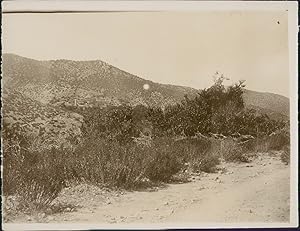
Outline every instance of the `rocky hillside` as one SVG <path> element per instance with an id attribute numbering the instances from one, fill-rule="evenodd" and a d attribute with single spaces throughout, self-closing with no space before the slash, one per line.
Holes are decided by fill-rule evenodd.
<path id="1" fill-rule="evenodd" d="M 31 99 L 12 89 L 8 91 L 4 88 L 3 95 L 3 123 L 5 129 L 13 130 L 20 134 L 27 134 L 27 137 L 33 138 L 35 142 L 39 142 L 39 146 L 49 147 L 54 146 L 59 146 L 62 144 L 68 144 L 68 141 L 78 142 L 81 137 L 81 129 L 83 122 L 83 116 L 76 113 L 68 112 L 48 105 L 44 105 L 37 101 Z"/>
<path id="2" fill-rule="evenodd" d="M 12 54 L 4 54 L 2 58 L 3 64 L 2 68 L 3 74 L 3 122 L 7 127 L 22 131 L 35 137 L 38 135 L 46 146 L 49 144 L 59 145 L 67 140 L 77 140 L 81 135 L 81 128 L 83 120 L 82 116 L 66 109 L 70 106 L 88 107 L 93 106 L 119 105 L 123 103 L 134 105 L 140 104 L 154 106 L 164 106 L 177 103 L 183 98 L 185 94 L 190 95 L 196 94 L 197 90 L 185 87 L 158 84 L 151 81 L 145 80 L 118 69 L 101 61 L 75 61 L 65 60 L 39 61 L 22 57 Z M 148 84 L 150 89 L 146 90 L 143 89 L 143 84 Z"/>
<path id="3" fill-rule="evenodd" d="M 99 105 L 128 103 L 132 105 L 142 104 L 153 106 L 164 106 L 170 104 L 174 104 L 182 99 L 185 94 L 190 95 L 195 95 L 198 91 L 192 88 L 160 84 L 137 77 L 99 60 L 93 61 L 73 61 L 67 60 L 39 61 L 18 56 L 11 54 L 3 54 L 3 69 L 4 83 L 5 87 L 12 87 L 30 98 L 46 104 L 50 103 L 53 104 L 71 104 L 75 103 L 81 105 Z M 148 90 L 143 89 L 144 84 L 150 85 Z"/>
<path id="4" fill-rule="evenodd" d="M 140 104 L 152 106 L 158 106 L 162 107 L 179 102 L 183 99 L 184 95 L 193 96 L 197 94 L 198 90 L 192 88 L 155 83 L 151 81 L 143 79 L 119 69 L 99 60 L 91 61 L 79 61 L 61 60 L 39 61 L 11 54 L 4 54 L 2 58 L 3 84 L 4 88 L 3 99 L 4 104 L 3 107 L 4 123 L 14 126 L 25 127 L 29 131 L 35 134 L 39 134 L 42 131 L 50 137 L 56 137 L 56 140 L 64 141 L 65 139 L 69 139 L 66 134 L 73 134 L 80 136 L 80 127 L 82 123 L 82 116 L 66 110 L 69 106 L 89 107 L 94 106 L 118 105 L 125 103 L 132 105 L 136 105 Z M 244 98 L 247 107 L 254 108 L 263 113 L 266 113 L 276 119 L 287 119 L 289 114 L 289 99 L 279 95 L 245 90 Z M 150 85 L 148 90 L 142 89 L 145 84 Z"/>

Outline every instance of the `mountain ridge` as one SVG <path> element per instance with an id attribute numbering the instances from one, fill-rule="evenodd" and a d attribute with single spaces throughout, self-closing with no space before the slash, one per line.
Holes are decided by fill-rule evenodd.
<path id="1" fill-rule="evenodd" d="M 104 61 L 100 59 L 80 60 L 73 60 L 64 58 L 60 59 L 52 59 L 42 60 L 38 59 L 30 58 L 12 53 L 3 53 L 2 56 L 3 58 L 3 56 L 8 57 L 6 56 L 11 56 L 23 59 L 26 59 L 34 61 L 42 62 L 61 61 L 83 62 L 101 62 L 109 66 L 113 66 L 115 69 L 119 69 L 118 70 L 131 75 L 132 76 L 144 81 L 148 81 L 159 84 L 167 86 L 174 86 L 178 87 L 187 88 L 191 89 L 196 90 L 196 88 L 184 85 L 180 85 L 174 84 L 164 83 L 154 82 L 151 80 L 144 78 L 142 78 L 135 74 L 129 73 L 131 72 L 114 66 L 105 61 Z M 254 92 L 264 94 L 270 94 L 284 97 L 288 99 L 288 97 L 284 95 L 279 94 L 279 93 L 263 91 L 259 91 L 252 89 L 247 89 L 247 91 L 252 92 Z"/>
<path id="2" fill-rule="evenodd" d="M 111 65 L 101 60 L 95 60 L 75 61 L 66 59 L 48 60 L 41 61 L 25 57 L 10 53 L 2 54 L 2 66 L 4 87 L 13 88 L 21 92 L 30 98 L 46 104 L 53 104 L 60 105 L 64 103 L 71 105 L 74 101 L 80 105 L 100 105 L 104 106 L 108 104 L 119 105 L 123 103 L 127 103 L 134 106 L 139 104 L 163 107 L 181 102 L 185 94 L 193 98 L 200 90 L 189 87 L 167 84 L 162 84 L 151 81 L 129 73 Z M 244 94 L 245 106 L 251 108 L 256 108 L 278 119 L 287 119 L 289 114 L 289 99 L 279 94 L 266 92 L 261 92 L 245 89 Z M 146 83 L 150 86 L 149 90 L 144 90 L 143 87 Z"/>

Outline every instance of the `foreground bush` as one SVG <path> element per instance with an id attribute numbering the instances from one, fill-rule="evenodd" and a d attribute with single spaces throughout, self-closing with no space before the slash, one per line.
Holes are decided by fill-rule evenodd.
<path id="1" fill-rule="evenodd" d="M 22 172 L 22 166 L 23 152 L 17 142 L 15 143 L 17 144 L 9 146 L 8 142 L 4 142 L 3 147 L 3 193 L 6 197 L 6 195 L 11 195 L 15 194 L 19 187 L 20 177 L 22 175 L 21 170 Z"/>
<path id="2" fill-rule="evenodd" d="M 51 205 L 52 201 L 57 197 L 59 193 L 66 185 L 66 180 L 64 172 L 64 154 L 65 154 L 64 150 L 54 149 L 46 150 L 42 152 L 29 152 L 24 155 L 24 159 L 21 168 L 22 168 L 18 186 L 21 187 L 17 190 L 17 194 L 21 196 L 24 200 L 32 205 L 36 208 L 38 208 Z"/>
<path id="3" fill-rule="evenodd" d="M 146 158 L 148 162 L 145 175 L 148 178 L 153 181 L 160 181 L 165 182 L 171 179 L 171 177 L 182 169 L 184 163 L 183 160 L 183 154 L 180 149 L 175 146 L 175 141 L 169 138 L 161 138 L 156 140 L 152 143 L 151 147 L 147 148 L 146 153 L 145 151 Z"/>
<path id="4" fill-rule="evenodd" d="M 168 182 L 174 174 L 178 173 L 183 167 L 186 162 L 192 163 L 194 169 L 202 171 L 211 172 L 219 162 L 219 156 L 211 152 L 211 144 L 209 140 L 188 138 L 177 141 L 168 137 L 163 138 L 157 138 L 153 140 L 147 140 L 147 142 L 129 142 L 125 144 L 117 142 L 109 142 L 101 138 L 92 138 L 88 139 L 69 156 L 65 157 L 65 161 L 69 163 L 67 174 L 68 178 L 90 182 L 96 184 L 119 187 L 130 189 L 140 187 L 145 179 L 157 182 Z"/>
<path id="5" fill-rule="evenodd" d="M 192 162 L 192 167 L 194 171 L 198 171 L 199 170 L 208 173 L 214 172 L 216 171 L 216 167 L 219 163 L 220 165 L 220 159 L 219 155 L 218 155 L 214 153 L 210 153 L 205 155 L 201 158 L 197 160 L 197 159 Z"/>
<path id="6" fill-rule="evenodd" d="M 4 161 L 3 184 L 3 189 L 4 195 L 17 195 L 19 199 L 19 203 L 20 209 L 31 207 L 38 209 L 50 205 L 65 185 L 66 181 L 64 173 L 64 165 L 63 161 L 64 152 L 56 149 L 46 150 L 43 152 L 34 151 L 20 147 L 16 147 L 12 148 L 4 148 Z"/>
<path id="7" fill-rule="evenodd" d="M 186 138 L 175 141 L 174 148 L 180 152 L 184 162 L 189 162 L 191 165 L 193 171 L 214 172 L 216 167 L 220 162 L 219 144 L 207 138 L 198 137 Z"/>
<path id="8" fill-rule="evenodd" d="M 145 145 L 137 144 L 133 142 L 129 142 L 125 144 L 121 144 L 117 142 L 108 142 L 100 138 L 98 139 L 89 139 L 81 146 L 68 158 L 70 165 L 68 173 L 70 177 L 98 184 L 103 184 L 109 186 L 128 188 L 135 188 L 139 186 L 145 178 L 146 178 L 152 181 L 167 181 L 176 173 L 181 169 L 183 164 L 181 154 L 183 154 L 174 148 L 172 139 L 167 138 L 165 139 L 161 138 Z"/>
<path id="9" fill-rule="evenodd" d="M 262 153 L 270 151 L 269 150 L 269 142 L 268 137 L 263 137 L 257 138 L 256 136 L 256 138 L 249 140 L 242 145 L 244 149 L 248 152 L 262 152 Z"/>
<path id="10" fill-rule="evenodd" d="M 175 139 L 170 137 L 158 137 L 154 139 L 150 137 L 145 137 L 137 138 L 125 143 L 117 140 L 107 140 L 100 137 L 91 135 L 87 138 L 78 146 L 72 150 L 60 149 L 54 148 L 43 151 L 29 147 L 21 147 L 21 145 L 6 145 L 4 149 L 4 195 L 17 195 L 21 198 L 23 207 L 29 207 L 42 208 L 46 206 L 50 206 L 53 200 L 57 197 L 59 193 L 70 181 L 85 182 L 101 186 L 116 187 L 128 189 L 135 189 L 153 182 L 168 182 L 177 173 L 184 169 L 187 163 L 191 166 L 193 171 L 214 172 L 222 157 L 225 161 L 236 162 L 248 162 L 247 154 L 251 148 L 250 143 L 238 144 L 234 139 L 226 139 L 221 141 L 210 138 L 196 137 L 183 137 L 179 139 Z M 285 163 L 289 163 L 289 150 L 282 154 L 282 159 Z"/>
<path id="11" fill-rule="evenodd" d="M 40 150 L 29 147 L 23 148 L 19 146 L 12 147 L 7 145 L 4 154 L 4 195 L 17 195 L 23 203 L 19 205 L 23 208 L 42 208 L 50 205 L 64 187 L 71 181 L 84 182 L 88 182 L 92 184 L 129 189 L 135 189 L 139 187 L 144 186 L 145 182 L 168 182 L 172 176 L 182 170 L 185 163 L 188 162 L 193 163 L 194 169 L 210 172 L 218 163 L 218 157 L 214 156 L 208 151 L 211 147 L 209 141 L 196 139 L 185 139 L 179 142 L 171 138 L 157 138 L 153 140 L 150 139 L 146 142 L 137 143 L 133 142 L 121 143 L 117 141 L 108 141 L 101 138 L 94 137 L 90 137 L 75 149 L 71 150 L 54 148 L 47 150 Z"/>
<path id="12" fill-rule="evenodd" d="M 285 146 L 290 144 L 290 141 L 289 134 L 286 133 L 282 131 L 279 131 L 279 132 L 269 137 L 269 144 L 268 148 L 271 150 L 282 150 Z"/>
<path id="13" fill-rule="evenodd" d="M 223 141 L 222 146 L 220 150 L 225 161 L 232 162 L 249 162 L 248 158 L 247 157 L 248 150 L 241 144 L 238 144 L 235 140 L 231 139 L 227 139 Z"/>
<path id="14" fill-rule="evenodd" d="M 290 147 L 291 146 L 287 145 L 283 148 L 283 150 L 280 157 L 282 162 L 286 164 L 286 165 L 290 164 Z"/>
<path id="15" fill-rule="evenodd" d="M 146 168 L 145 164 L 147 164 L 143 148 L 133 144 L 134 143 L 127 143 L 126 145 L 122 145 L 117 142 L 107 142 L 104 140 L 99 138 L 97 139 L 91 139 L 87 140 L 72 153 L 67 157 L 67 161 L 69 164 L 67 173 L 71 179 L 75 179 L 81 181 L 89 182 L 94 184 L 119 187 L 128 188 L 136 187 L 140 180 L 143 176 Z"/>

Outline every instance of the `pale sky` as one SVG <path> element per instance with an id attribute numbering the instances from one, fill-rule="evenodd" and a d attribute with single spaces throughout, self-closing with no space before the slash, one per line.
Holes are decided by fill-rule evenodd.
<path id="1" fill-rule="evenodd" d="M 39 60 L 60 59 L 85 60 L 92 60 L 99 59 L 138 76 L 155 82 L 188 86 L 198 89 L 208 87 L 212 84 L 212 76 L 217 71 L 228 77 L 234 82 L 240 79 L 244 79 L 248 89 L 281 94 L 289 96 L 288 29 L 287 12 L 244 12 L 124 12 L 106 13 L 32 14 L 3 14 L 2 29 L 2 53 L 11 53 Z"/>

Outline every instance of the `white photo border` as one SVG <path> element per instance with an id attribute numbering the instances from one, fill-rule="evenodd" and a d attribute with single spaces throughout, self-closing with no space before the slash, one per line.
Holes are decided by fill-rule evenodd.
<path id="1" fill-rule="evenodd" d="M 59 1 L 33 1 L 2 1 L 2 14 L 17 13 L 80 13 L 118 11 L 124 12 L 133 11 L 209 11 L 281 11 L 286 10 L 288 13 L 289 60 L 290 98 L 291 160 L 290 189 L 291 196 L 290 201 L 290 223 L 229 223 L 223 224 L 217 223 L 183 224 L 179 226 L 172 224 L 129 224 L 114 225 L 92 224 L 82 224 L 78 223 L 70 224 L 42 224 L 38 223 L 34 224 L 3 224 L 4 230 L 39 230 L 43 229 L 52 230 L 60 230 L 105 229 L 146 229 L 185 228 L 259 228 L 292 227 L 298 227 L 299 224 L 298 215 L 298 120 L 297 116 L 298 110 L 298 53 L 297 49 L 298 33 L 298 1 L 230 1 L 86 1 L 82 0 L 72 1 L 63 0 Z"/>

